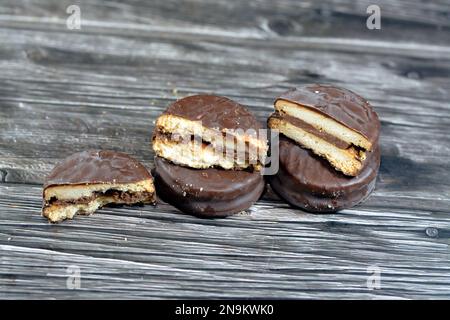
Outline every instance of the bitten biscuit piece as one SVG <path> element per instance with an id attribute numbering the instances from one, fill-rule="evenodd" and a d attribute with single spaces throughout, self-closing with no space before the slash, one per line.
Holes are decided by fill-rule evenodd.
<path id="1" fill-rule="evenodd" d="M 157 156 L 167 159 L 176 164 L 199 169 L 214 167 L 220 167 L 226 169 L 248 169 L 260 170 L 264 162 L 268 147 L 266 137 L 260 134 L 261 125 L 253 115 L 241 105 L 227 98 L 213 95 L 196 95 L 181 99 L 172 104 L 157 120 L 153 135 L 152 146 Z"/>
<path id="2" fill-rule="evenodd" d="M 377 115 L 366 100 L 351 91 L 329 85 L 311 84 L 288 91 L 275 100 L 275 112 L 268 120 L 268 126 L 273 129 L 278 129 L 281 133 L 295 141 L 305 148 L 310 149 L 317 155 L 323 157 L 337 170 L 342 172 L 346 175 L 355 176 L 364 168 L 367 152 L 371 152 L 378 143 L 380 127 L 380 123 Z"/>
<path id="3" fill-rule="evenodd" d="M 43 193 L 43 206 L 42 215 L 52 222 L 57 222 L 67 219 L 72 219 L 75 214 L 90 214 L 106 204 L 123 204 L 130 205 L 140 203 L 155 204 L 155 191 L 152 176 L 142 164 L 124 153 L 102 150 L 91 150 L 73 154 L 64 160 L 55 167 L 45 181 Z"/>

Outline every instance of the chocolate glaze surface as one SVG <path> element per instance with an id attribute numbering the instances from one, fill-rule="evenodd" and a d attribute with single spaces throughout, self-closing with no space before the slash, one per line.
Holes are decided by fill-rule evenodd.
<path id="1" fill-rule="evenodd" d="M 259 199 L 264 190 L 265 186 L 263 176 L 258 172 L 254 172 L 214 169 L 194 169 L 176 165 L 160 157 L 155 157 L 155 168 L 154 173 L 157 195 L 163 200 L 171 204 L 180 210 L 187 213 L 202 217 L 222 217 L 234 214 L 247 209 L 255 202 Z"/>
<path id="2" fill-rule="evenodd" d="M 202 121 L 202 125 L 206 127 L 220 130 L 225 129 L 241 129 L 245 130 L 252 129 L 259 130 L 262 126 L 252 114 L 243 106 L 232 100 L 225 97 L 210 95 L 193 95 L 176 101 L 168 107 L 164 114 L 178 116 L 193 121 Z"/>
<path id="3" fill-rule="evenodd" d="M 44 184 L 44 189 L 50 186 L 57 185 L 96 184 L 97 183 L 133 183 L 153 178 L 147 169 L 139 162 L 126 154 L 118 152 L 105 150 L 89 150 L 73 154 L 55 166 L 47 178 Z"/>
<path id="4" fill-rule="evenodd" d="M 370 154 L 367 160 L 367 165 L 357 177 L 348 177 L 335 170 L 323 159 L 314 155 L 311 151 L 302 148 L 293 141 L 281 135 L 279 150 L 280 157 L 279 170 L 276 175 L 267 177 L 274 191 L 292 205 L 299 207 L 312 212 L 334 212 L 346 208 L 352 207 L 365 199 L 371 192 L 374 188 L 380 163 L 380 153 L 378 145 Z"/>
<path id="5" fill-rule="evenodd" d="M 380 130 L 380 123 L 377 115 L 373 110 L 367 100 L 349 90 L 325 84 L 308 84 L 290 90 L 284 93 L 276 99 L 275 103 L 279 100 L 284 100 L 306 107 L 310 108 L 332 118 L 349 128 L 360 133 L 368 139 L 373 145 L 377 144 Z"/>

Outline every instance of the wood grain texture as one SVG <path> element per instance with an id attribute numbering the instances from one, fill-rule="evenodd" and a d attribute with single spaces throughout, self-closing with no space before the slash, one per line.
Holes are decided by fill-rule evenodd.
<path id="1" fill-rule="evenodd" d="M 209 1 L 205 0 L 165 1 L 77 1 L 82 11 L 82 30 L 72 31 L 65 28 L 67 3 L 54 0 L 1 1 L 0 14 L 0 298 L 284 298 L 450 298 L 449 238 L 450 234 L 450 135 L 450 7 L 447 1 L 374 1 L 382 7 L 382 30 L 370 31 L 365 28 L 366 8 L 372 1 L 302 1 Z M 289 208 L 270 191 L 245 214 L 222 220 L 202 220 L 182 214 L 162 202 L 158 207 L 106 208 L 94 215 L 51 226 L 40 216 L 41 184 L 45 176 L 57 162 L 71 153 L 90 148 L 105 148 L 127 152 L 139 159 L 149 168 L 153 167 L 150 137 L 155 119 L 171 101 L 190 94 L 212 92 L 230 97 L 247 106 L 262 122 L 271 113 L 273 98 L 291 86 L 309 82 L 329 82 L 352 89 L 368 99 L 377 111 L 382 122 L 382 163 L 376 191 L 364 204 L 336 215 L 313 215 Z M 81 267 L 81 290 L 67 290 L 67 268 L 70 264 Z M 381 290 L 369 290 L 366 284 L 370 265 L 381 268 Z"/>
<path id="2" fill-rule="evenodd" d="M 440 298 L 447 297 L 450 292 L 448 239 L 450 219 L 447 214 L 434 212 L 422 213 L 407 209 L 385 212 L 377 207 L 378 196 L 372 197 L 365 206 L 336 215 L 311 215 L 292 210 L 278 201 L 265 200 L 252 207 L 248 215 L 241 215 L 229 219 L 205 220 L 179 214 L 171 207 L 161 203 L 155 211 L 152 207 L 137 208 L 105 209 L 90 217 L 83 217 L 57 225 L 49 225 L 39 216 L 41 188 L 18 185 L 6 185 L 1 187 L 3 213 L 0 228 L 2 256 L 2 288 L 11 297 L 92 297 L 113 298 L 125 295 L 129 298 L 177 297 L 182 298 L 228 297 L 243 298 L 251 297 L 334 298 L 338 296 L 349 298 L 414 297 Z M 79 291 L 66 291 L 67 267 L 72 265 L 80 266 L 82 287 Z M 382 290 L 370 291 L 366 285 L 368 267 L 378 265 L 382 272 Z"/>

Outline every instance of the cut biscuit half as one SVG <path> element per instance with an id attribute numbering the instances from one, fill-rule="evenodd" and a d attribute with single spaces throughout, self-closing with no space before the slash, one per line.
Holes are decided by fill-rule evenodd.
<path id="1" fill-rule="evenodd" d="M 311 150 L 316 154 L 323 157 L 336 169 L 350 176 L 356 176 L 361 171 L 366 156 L 365 152 L 352 146 L 345 149 L 341 149 L 331 142 L 319 137 L 310 131 L 306 130 L 294 125 L 282 117 L 276 116 L 271 116 L 269 119 L 268 124 L 270 128 L 277 129 L 283 134 L 289 138 L 295 141 L 304 147 Z"/>
<path id="2" fill-rule="evenodd" d="M 377 115 L 372 109 L 368 101 L 352 91 L 329 84 L 306 84 L 288 91 L 284 93 L 275 100 L 275 112 L 268 120 L 268 126 L 272 129 L 277 129 L 283 134 L 296 142 L 303 147 L 311 150 L 315 154 L 324 158 L 337 170 L 349 176 L 355 176 L 359 174 L 366 164 L 367 152 L 371 152 L 378 143 L 380 127 L 380 123 Z"/>
<path id="3" fill-rule="evenodd" d="M 259 122 L 243 107 L 224 97 L 201 95 L 196 95 L 179 100 L 172 105 L 157 119 L 152 140 L 152 146 L 157 156 L 167 159 L 176 164 L 199 169 L 214 167 L 239 170 L 248 169 L 259 171 L 263 167 L 268 148 L 266 137 L 261 135 Z"/>
<path id="4" fill-rule="evenodd" d="M 91 214 L 101 207 L 111 204 L 119 205 L 150 204 L 155 204 L 155 190 L 152 177 L 145 167 L 136 160 L 125 154 L 112 151 L 98 151 L 92 150 L 77 153 L 65 159 L 53 169 L 45 183 L 43 193 L 43 204 L 42 215 L 52 222 L 59 222 L 67 219 L 71 219 L 77 214 Z"/>
<path id="5" fill-rule="evenodd" d="M 213 167 L 221 167 L 225 169 L 245 169 L 250 167 L 256 170 L 260 170 L 267 152 L 267 146 L 265 141 L 257 138 L 257 131 L 253 137 L 246 133 L 242 134 L 238 134 L 232 130 L 223 129 L 223 130 L 204 127 L 200 122 L 192 121 L 180 117 L 169 115 L 163 115 L 156 121 L 156 129 L 153 138 L 153 148 L 156 154 L 175 163 L 199 169 Z"/>
<path id="6" fill-rule="evenodd" d="M 300 120 L 312 126 L 319 131 L 322 131 L 338 139 L 347 143 L 361 148 L 370 151 L 372 150 L 372 143 L 362 134 L 354 130 L 349 128 L 331 117 L 307 107 L 289 101 L 281 100 L 277 100 L 275 104 L 275 110 L 282 115 L 287 115 Z"/>

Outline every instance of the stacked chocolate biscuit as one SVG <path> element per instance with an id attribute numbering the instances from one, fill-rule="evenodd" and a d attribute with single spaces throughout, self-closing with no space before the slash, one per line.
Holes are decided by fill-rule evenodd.
<path id="1" fill-rule="evenodd" d="M 352 91 L 330 85 L 310 84 L 290 90 L 275 100 L 275 112 L 268 118 L 268 126 L 272 129 L 278 129 L 282 135 L 279 143 L 280 169 L 276 175 L 269 177 L 270 185 L 280 196 L 293 205 L 314 212 L 331 212 L 350 207 L 365 199 L 374 188 L 380 161 L 380 156 L 378 144 L 380 124 L 377 116 L 367 101 Z"/>
<path id="2" fill-rule="evenodd" d="M 264 179 L 260 173 L 267 151 L 267 140 L 259 134 L 261 126 L 253 115 L 241 105 L 227 98 L 213 95 L 196 95 L 181 99 L 170 105 L 167 109 L 157 120 L 153 135 L 153 149 L 156 153 L 155 162 L 155 182 L 160 198 L 185 212 L 199 216 L 227 216 L 247 209 L 260 197 L 264 189 Z"/>

